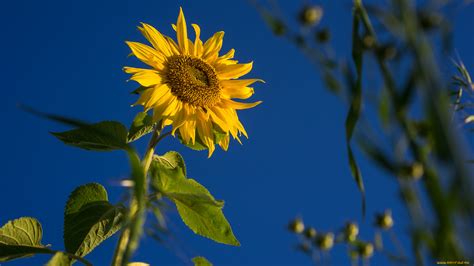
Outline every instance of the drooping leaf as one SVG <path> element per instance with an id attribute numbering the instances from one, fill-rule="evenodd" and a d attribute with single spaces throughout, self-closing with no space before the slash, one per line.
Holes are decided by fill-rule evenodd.
<path id="1" fill-rule="evenodd" d="M 0 228 L 0 262 L 4 262 L 15 259 L 32 256 L 36 253 L 48 253 L 52 252 L 48 248 L 41 244 L 42 234 L 42 228 L 40 223 L 35 218 L 27 217 L 22 217 L 8 222 Z"/>
<path id="2" fill-rule="evenodd" d="M 111 236 L 121 228 L 124 215 L 124 208 L 121 206 L 115 206 L 109 203 L 107 193 L 104 187 L 96 183 L 91 183 L 76 188 L 71 194 L 67 202 L 65 210 L 64 233 L 64 241 L 67 252 L 83 257 L 90 252 L 103 241 Z"/>
<path id="3" fill-rule="evenodd" d="M 192 260 L 194 264 L 194 266 L 212 266 L 212 263 L 211 263 L 205 258 L 201 256 L 197 256 L 199 257 L 194 257 Z"/>
<path id="4" fill-rule="evenodd" d="M 57 252 L 48 262 L 46 265 L 47 266 L 68 266 L 72 265 L 72 261 L 71 260 L 65 253 L 61 252 Z"/>
<path id="5" fill-rule="evenodd" d="M 140 112 L 135 117 L 128 133 L 127 142 L 132 142 L 136 140 L 149 133 L 153 132 L 154 126 L 152 119 L 151 115 L 150 117 L 146 112 Z"/>
<path id="6" fill-rule="evenodd" d="M 127 143 L 127 137 L 128 133 L 126 128 L 121 123 L 114 121 L 105 121 L 94 124 L 82 126 L 72 130 L 63 132 L 53 132 L 51 133 L 66 144 L 88 150 L 101 151 L 108 151 L 128 148 Z"/>
<path id="7" fill-rule="evenodd" d="M 160 192 L 174 202 L 181 217 L 184 223 L 195 233 L 221 243 L 238 246 L 240 244 L 234 235 L 231 228 L 222 211 L 224 203 L 215 199 L 206 188 L 194 180 L 186 177 L 186 171 L 183 159 L 177 152 L 169 152 L 162 156 L 155 156 L 151 168 L 151 180 L 153 188 Z"/>

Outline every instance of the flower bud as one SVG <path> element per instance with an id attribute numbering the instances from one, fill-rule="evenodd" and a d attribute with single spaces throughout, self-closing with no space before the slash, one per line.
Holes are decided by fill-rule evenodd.
<path id="1" fill-rule="evenodd" d="M 328 250 L 332 248 L 334 244 L 334 234 L 332 233 L 321 234 L 316 240 L 316 246 L 322 250 Z"/>
<path id="2" fill-rule="evenodd" d="M 303 232 L 305 227 L 303 222 L 301 218 L 297 218 L 295 219 L 289 223 L 288 228 L 291 232 L 299 234 Z"/>
<path id="3" fill-rule="evenodd" d="M 319 6 L 305 6 L 301 11 L 299 17 L 300 22 L 305 26 L 313 26 L 319 23 L 323 15 L 323 9 Z"/>
<path id="4" fill-rule="evenodd" d="M 374 248 L 373 244 L 369 243 L 363 243 L 360 247 L 359 251 L 361 256 L 365 258 L 369 258 L 373 256 L 374 252 Z"/>
<path id="5" fill-rule="evenodd" d="M 304 232 L 305 237 L 309 239 L 314 239 L 316 237 L 317 233 L 317 231 L 312 227 L 308 227 L 310 228 L 307 228 Z"/>
<path id="6" fill-rule="evenodd" d="M 422 164 L 418 162 L 413 162 L 415 163 L 408 164 L 401 167 L 400 171 L 400 175 L 408 179 L 414 180 L 418 180 L 423 176 L 424 172 L 424 168 Z"/>
<path id="7" fill-rule="evenodd" d="M 346 240 L 346 241 L 351 242 L 355 240 L 356 240 L 357 237 L 359 232 L 359 229 L 357 224 L 352 222 L 348 222 L 350 223 L 347 223 L 344 229 L 344 236 Z"/>
<path id="8" fill-rule="evenodd" d="M 386 210 L 383 214 L 378 214 L 376 217 L 376 225 L 381 228 L 385 230 L 389 229 L 393 227 L 394 223 L 391 212 L 390 210 Z"/>

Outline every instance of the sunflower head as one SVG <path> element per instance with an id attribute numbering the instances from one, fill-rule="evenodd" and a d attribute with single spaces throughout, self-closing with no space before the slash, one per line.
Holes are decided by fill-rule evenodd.
<path id="1" fill-rule="evenodd" d="M 223 149 L 227 150 L 231 136 L 241 143 L 239 138 L 242 134 L 247 137 L 247 133 L 239 120 L 236 110 L 252 108 L 262 102 L 247 103 L 235 101 L 233 99 L 246 99 L 252 96 L 254 91 L 251 85 L 261 79 L 238 79 L 251 71 L 253 62 L 241 64 L 233 58 L 236 50 L 232 49 L 225 54 L 220 55 L 223 40 L 224 32 L 217 32 L 204 43 L 200 38 L 200 26 L 192 24 L 195 34 L 194 42 L 188 38 L 187 26 L 182 9 L 180 9 L 176 25 L 172 24 L 177 36 L 177 43 L 171 38 L 162 34 L 156 28 L 144 23 L 138 28 L 152 46 L 136 42 L 126 42 L 135 56 L 151 68 L 144 68 L 124 67 L 125 72 L 133 75 L 131 79 L 141 84 L 141 94 L 135 105 L 142 105 L 146 111 L 153 110 L 153 121 L 158 123 L 160 127 L 171 126 L 173 135 L 177 135 L 181 142 L 190 147 L 198 149 L 208 149 L 210 158 L 215 148 L 216 143 Z"/>

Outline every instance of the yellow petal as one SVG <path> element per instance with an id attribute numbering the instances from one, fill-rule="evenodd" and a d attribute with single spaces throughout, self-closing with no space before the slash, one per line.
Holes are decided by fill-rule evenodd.
<path id="1" fill-rule="evenodd" d="M 168 43 L 163 35 L 151 25 L 145 23 L 141 23 L 143 27 L 139 27 L 140 30 L 147 40 L 152 44 L 154 48 L 162 53 L 166 56 L 171 56 L 172 54 L 169 46 Z"/>
<path id="2" fill-rule="evenodd" d="M 235 49 L 230 49 L 227 53 L 220 57 L 218 58 L 221 59 L 232 59 L 234 57 L 235 53 Z"/>
<path id="3" fill-rule="evenodd" d="M 162 83 L 162 79 L 160 75 L 156 71 L 152 70 L 144 70 L 137 72 L 129 79 L 137 82 L 141 85 L 145 87 L 150 87 L 154 85 L 160 84 Z"/>
<path id="4" fill-rule="evenodd" d="M 217 65 L 216 70 L 220 78 L 224 80 L 229 79 L 236 79 L 250 72 L 252 68 L 253 64 L 253 62 L 249 62 L 251 63 L 243 64 L 222 65 Z"/>
<path id="5" fill-rule="evenodd" d="M 181 54 L 179 50 L 179 47 L 178 46 L 173 39 L 167 36 L 165 37 L 168 42 L 169 46 L 171 50 L 174 55 L 178 55 Z"/>
<path id="6" fill-rule="evenodd" d="M 232 48 L 229 52 L 222 56 L 216 59 L 214 64 L 219 65 L 219 64 L 226 65 L 236 64 L 239 62 L 236 60 L 232 60 L 230 59 L 234 57 L 235 50 L 233 49 Z"/>
<path id="7" fill-rule="evenodd" d="M 197 120 L 197 128 L 198 134 L 200 138 L 206 146 L 208 149 L 208 158 L 210 158 L 215 149 L 214 138 L 214 136 L 212 130 L 212 125 L 211 121 L 205 118 L 206 116 L 202 111 L 198 111 L 197 114 L 198 115 Z"/>
<path id="8" fill-rule="evenodd" d="M 178 17 L 177 24 L 177 35 L 178 43 L 180 50 L 183 54 L 188 54 L 188 46 L 189 46 L 187 34 L 187 28 L 185 18 L 181 7 L 180 10 Z"/>
<path id="9" fill-rule="evenodd" d="M 260 101 L 252 103 L 246 103 L 238 102 L 227 99 L 221 99 L 221 102 L 217 104 L 223 108 L 230 108 L 238 110 L 253 108 L 263 102 L 261 101 Z"/>
<path id="10" fill-rule="evenodd" d="M 133 67 L 125 67 L 123 68 L 124 72 L 125 72 L 129 74 L 134 74 L 142 71 L 151 70 L 149 69 L 137 68 Z"/>
<path id="11" fill-rule="evenodd" d="M 224 117 L 224 119 L 220 116 L 215 113 L 212 109 L 215 109 L 213 108 L 209 109 L 208 108 L 208 112 L 210 113 L 211 120 L 219 126 L 222 131 L 227 132 L 230 130 L 230 127 L 226 121 Z"/>
<path id="12" fill-rule="evenodd" d="M 157 121 L 168 118 L 173 112 L 172 112 L 176 107 L 176 101 L 177 101 L 176 97 L 169 92 L 168 92 L 157 101 L 153 107 L 153 121 Z"/>
<path id="13" fill-rule="evenodd" d="M 189 106 L 188 104 L 184 104 L 183 108 L 185 113 L 186 119 L 186 121 L 182 127 L 180 127 L 180 133 L 182 137 L 185 141 L 185 143 L 190 143 L 195 144 L 196 123 L 196 117 L 195 113 L 194 108 Z"/>
<path id="14" fill-rule="evenodd" d="M 229 98 L 246 99 L 247 99 L 253 95 L 255 93 L 254 92 L 253 88 L 247 87 L 224 87 L 222 91 L 223 94 Z"/>
<path id="15" fill-rule="evenodd" d="M 234 138 L 238 138 L 237 121 L 238 119 L 235 112 L 234 113 L 230 112 L 233 110 L 229 109 L 221 108 L 215 106 L 213 109 L 214 114 L 218 116 L 221 120 L 225 121 L 229 127 L 229 131 L 227 132 L 230 132 Z"/>
<path id="16" fill-rule="evenodd" d="M 256 82 L 264 82 L 263 80 L 259 79 L 241 79 L 237 80 L 223 80 L 219 83 L 225 88 L 237 88 L 246 87 Z"/>
<path id="17" fill-rule="evenodd" d="M 138 59 L 147 64 L 159 70 L 163 69 L 163 64 L 165 59 L 162 54 L 159 53 L 159 52 L 152 48 L 146 45 L 136 42 L 132 42 L 126 41 L 127 45 L 129 46 L 132 51 L 132 52 Z"/>
<path id="18" fill-rule="evenodd" d="M 217 58 L 218 53 L 222 47 L 224 33 L 225 32 L 221 31 L 216 33 L 204 43 L 203 50 L 203 56 L 202 56 L 205 60 L 209 60 L 212 56 Z"/>
<path id="19" fill-rule="evenodd" d="M 152 88 L 143 91 L 138 100 L 131 106 L 141 105 L 145 106 L 144 107 L 146 111 L 147 110 L 153 107 L 159 100 L 167 95 L 169 91 L 169 87 L 165 84 L 161 84 L 163 85 L 156 86 Z"/>
<path id="20" fill-rule="evenodd" d="M 186 121 L 185 112 L 183 106 L 184 105 L 182 102 L 178 101 L 177 104 L 177 108 L 175 116 L 173 118 L 173 122 L 172 127 L 173 125 L 172 133 L 171 133 L 174 137 L 175 135 L 176 130 L 183 126 Z"/>
<path id="21" fill-rule="evenodd" d="M 200 27 L 196 24 L 192 24 L 193 29 L 194 27 L 196 37 L 195 38 L 193 55 L 197 57 L 201 57 L 203 49 L 203 45 L 201 40 L 200 39 Z"/>
<path id="22" fill-rule="evenodd" d="M 219 145 L 224 151 L 227 151 L 229 146 L 230 138 L 231 137 L 227 134 L 225 137 L 220 140 Z"/>

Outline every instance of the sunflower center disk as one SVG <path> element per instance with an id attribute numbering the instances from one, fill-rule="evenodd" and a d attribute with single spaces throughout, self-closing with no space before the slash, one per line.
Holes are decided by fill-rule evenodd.
<path id="1" fill-rule="evenodd" d="M 199 58 L 194 58 L 187 56 L 180 55 L 170 57 L 167 62 L 167 72 L 166 76 L 172 92 L 178 99 L 189 104 L 202 107 L 211 107 L 219 101 L 221 88 L 215 71 L 212 66 L 211 66 Z"/>

